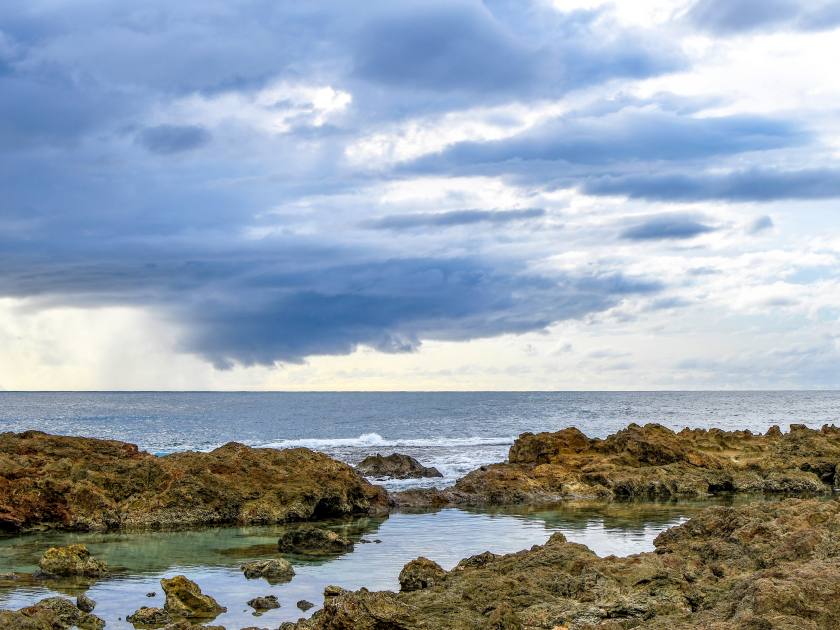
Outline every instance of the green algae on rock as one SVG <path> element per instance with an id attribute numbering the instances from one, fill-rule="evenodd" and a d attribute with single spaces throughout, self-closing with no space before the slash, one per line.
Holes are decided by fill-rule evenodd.
<path id="1" fill-rule="evenodd" d="M 0 610 L 0 629 L 17 630 L 68 630 L 74 628 L 78 628 L 82 630 L 99 630 L 105 627 L 105 622 L 94 615 L 79 609 L 68 599 L 61 597 L 51 597 L 17 611 Z"/>
<path id="2" fill-rule="evenodd" d="M 100 577 L 108 574 L 108 569 L 105 563 L 93 557 L 84 544 L 74 544 L 61 547 L 51 547 L 43 555 L 39 562 L 39 568 L 45 576 L 69 577 L 67 576 Z"/>
<path id="3" fill-rule="evenodd" d="M 166 598 L 164 606 L 164 610 L 172 616 L 189 619 L 198 618 L 204 618 L 211 619 L 228 610 L 219 604 L 213 597 L 203 594 L 199 586 L 181 574 L 169 579 L 163 578 L 160 582 Z"/>
<path id="4" fill-rule="evenodd" d="M 286 582 L 291 581 L 295 574 L 293 567 L 288 561 L 282 558 L 257 560 L 243 564 L 241 568 L 246 579 L 254 579 L 263 578 L 271 584 Z"/>
<path id="5" fill-rule="evenodd" d="M 371 484 L 349 466 L 320 453 L 302 448 L 281 450 L 257 448 L 231 443 L 209 452 L 187 452 L 158 457 L 138 450 L 135 445 L 110 440 L 50 435 L 35 431 L 0 434 L 0 530 L 17 531 L 39 528 L 98 530 L 125 528 L 159 528 L 214 524 L 267 524 L 360 514 L 379 514 L 387 511 L 389 503 L 386 491 Z"/>
<path id="6" fill-rule="evenodd" d="M 649 630 L 686 630 L 691 629 L 740 630 L 746 628 L 816 630 L 840 627 L 840 500 L 792 499 L 779 502 L 754 504 L 736 508 L 710 507 L 685 523 L 658 536 L 655 551 L 627 557 L 599 557 L 585 546 L 568 542 L 561 534 L 554 534 L 547 544 L 509 555 L 484 554 L 465 560 L 427 588 L 403 592 L 337 591 L 311 619 L 283 626 L 300 630 L 412 630 L 494 628 L 530 630 L 550 630 L 555 628 L 617 630 L 640 627 Z"/>

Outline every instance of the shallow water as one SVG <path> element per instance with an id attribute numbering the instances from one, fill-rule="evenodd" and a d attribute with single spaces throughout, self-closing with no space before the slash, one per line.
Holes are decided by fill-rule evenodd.
<path id="1" fill-rule="evenodd" d="M 36 429 L 53 433 L 118 439 L 138 444 L 142 448 L 158 454 L 184 450 L 208 450 L 230 441 L 277 448 L 307 446 L 354 464 L 370 453 L 399 451 L 414 456 L 424 464 L 437 467 L 445 475 L 442 479 L 389 481 L 384 484 L 390 489 L 431 485 L 444 486 L 481 465 L 504 460 L 514 437 L 525 431 L 538 432 L 576 426 L 592 437 L 605 437 L 632 422 L 658 422 L 675 429 L 686 427 L 763 430 L 776 423 L 784 429 L 792 422 L 812 426 L 840 422 L 840 392 L 431 392 L 409 393 L 303 393 L 53 392 L 31 393 L 0 392 L 0 430 L 17 431 Z"/>
<path id="2" fill-rule="evenodd" d="M 196 581 L 205 593 L 215 596 L 228 610 L 215 621 L 231 629 L 252 625 L 270 627 L 314 613 L 323 600 L 323 588 L 332 583 L 349 589 L 398 590 L 397 575 L 405 563 L 423 554 L 449 569 L 461 559 L 487 550 L 504 554 L 544 543 L 554 532 L 561 532 L 571 541 L 587 545 L 600 555 L 628 555 L 653 549 L 653 540 L 661 531 L 684 520 L 711 502 L 655 503 L 571 503 L 560 506 L 482 511 L 451 508 L 432 512 L 394 513 L 387 518 L 332 522 L 328 525 L 357 540 L 354 551 L 340 556 L 320 559 L 286 556 L 295 566 L 296 576 L 290 583 L 272 586 L 263 580 L 246 580 L 238 567 L 244 560 L 276 556 L 276 540 L 285 527 L 214 528 L 168 532 L 84 534 L 55 532 L 0 538 L 0 572 L 34 572 L 39 556 L 50 546 L 80 542 L 118 571 L 114 576 L 97 582 L 86 592 L 98 603 L 95 613 L 107 621 L 107 628 L 131 628 L 124 618 L 141 606 L 163 606 L 159 579 L 181 573 Z M 0 586 L 0 608 L 17 609 L 57 593 L 74 596 L 85 589 L 66 581 Z M 254 596 L 277 594 L 282 607 L 256 618 L 245 603 Z M 318 605 L 305 615 L 294 604 L 304 598 Z M 145 596 L 150 590 L 158 593 L 153 599 Z"/>

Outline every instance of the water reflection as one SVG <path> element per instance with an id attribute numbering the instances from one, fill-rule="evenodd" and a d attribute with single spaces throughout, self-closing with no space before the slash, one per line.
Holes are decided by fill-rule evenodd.
<path id="1" fill-rule="evenodd" d="M 106 620 L 109 628 L 131 628 L 124 618 L 142 605 L 162 606 L 163 598 L 158 579 L 183 572 L 229 609 L 215 621 L 231 629 L 252 625 L 276 627 L 280 622 L 310 615 L 317 607 L 304 614 L 294 604 L 303 598 L 320 605 L 324 587 L 334 583 L 347 588 L 398 589 L 397 576 L 404 563 L 422 554 L 450 569 L 462 558 L 488 550 L 505 554 L 545 542 L 552 533 L 560 531 L 571 541 L 584 543 L 600 555 L 626 555 L 651 550 L 654 537 L 663 530 L 684 520 L 710 502 L 636 503 L 611 503 L 581 502 L 556 506 L 482 510 L 449 508 L 431 512 L 395 513 L 386 519 L 362 519 L 330 522 L 328 526 L 357 542 L 353 551 L 336 557 L 286 556 L 295 567 L 296 577 L 288 584 L 269 585 L 265 580 L 246 580 L 238 566 L 247 559 L 277 557 L 276 542 L 284 527 L 276 526 L 175 531 L 95 534 L 43 533 L 0 539 L 0 572 L 33 572 L 37 567 L 37 560 L 47 547 L 80 542 L 118 571 L 113 576 L 92 584 L 87 592 L 98 604 L 95 613 Z M 0 608 L 18 608 L 59 592 L 72 596 L 84 590 L 86 585 L 69 582 L 42 582 L 24 581 L 0 583 Z M 257 596 L 271 594 L 278 596 L 282 607 L 255 618 L 245 602 Z M 158 593 L 153 599 L 145 596 L 149 591 Z"/>

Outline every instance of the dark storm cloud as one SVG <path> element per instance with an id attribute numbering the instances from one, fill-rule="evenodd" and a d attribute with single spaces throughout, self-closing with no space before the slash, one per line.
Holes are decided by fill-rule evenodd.
<path id="1" fill-rule="evenodd" d="M 160 125 L 144 129 L 137 138 L 141 144 L 151 152 L 166 155 L 193 150 L 209 142 L 211 136 L 209 132 L 202 127 L 193 125 Z"/>
<path id="2" fill-rule="evenodd" d="M 507 139 L 482 142 L 461 142 L 437 154 L 420 158 L 406 169 L 419 171 L 518 172 L 524 162 L 558 162 L 587 165 L 602 165 L 623 162 L 648 161 L 686 161 L 731 154 L 799 145 L 808 141 L 810 135 L 795 122 L 759 116 L 690 117 L 664 111 L 645 111 L 632 109 L 595 117 L 576 115 L 557 119 Z"/>
<path id="3" fill-rule="evenodd" d="M 375 229 L 399 230 L 426 227 L 447 227 L 473 224 L 478 223 L 490 223 L 499 224 L 539 218 L 545 216 L 545 210 L 537 208 L 503 211 L 473 210 L 461 210 L 431 213 L 417 213 L 398 215 L 390 215 L 366 222 L 363 226 Z"/>
<path id="4" fill-rule="evenodd" d="M 641 241 L 660 240 L 687 240 L 716 230 L 715 227 L 705 224 L 696 215 L 676 213 L 663 214 L 648 216 L 632 224 L 621 232 L 620 237 L 627 240 Z"/>
<path id="5" fill-rule="evenodd" d="M 582 188 L 583 192 L 594 195 L 621 195 L 633 198 L 661 201 L 703 201 L 707 200 L 750 201 L 767 201 L 801 199 L 827 199 L 840 197 L 840 170 L 830 169 L 807 169 L 795 171 L 784 171 L 769 169 L 753 169 L 723 174 L 683 174 L 631 175 L 590 179 L 585 182 Z"/>
<path id="6" fill-rule="evenodd" d="M 769 29 L 814 30 L 828 30 L 840 26 L 840 2 L 836 0 L 699 0 L 687 12 L 686 17 L 693 24 L 703 29 L 724 34 L 730 34 Z"/>

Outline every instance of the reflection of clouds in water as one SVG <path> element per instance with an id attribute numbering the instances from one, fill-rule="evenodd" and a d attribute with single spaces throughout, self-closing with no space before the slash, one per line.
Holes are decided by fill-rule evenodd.
<path id="1" fill-rule="evenodd" d="M 653 549 L 653 538 L 670 524 L 684 520 L 676 507 L 649 509 L 650 518 L 632 505 L 627 527 L 616 527 L 614 518 L 607 526 L 603 517 L 582 509 L 536 510 L 525 508 L 491 513 L 450 508 L 435 512 L 415 514 L 395 513 L 385 520 L 361 519 L 352 524 L 352 529 L 367 540 L 379 539 L 381 543 L 357 544 L 353 552 L 333 559 L 314 561 L 292 558 L 296 573 L 291 583 L 273 586 L 262 580 L 245 580 L 238 566 L 245 558 L 236 550 L 269 550 L 283 527 L 220 528 L 177 532 L 113 534 L 43 534 L 0 540 L 0 560 L 21 570 L 34 570 L 38 555 L 49 545 L 85 542 L 94 553 L 114 566 L 125 566 L 127 573 L 96 583 L 88 593 L 98 604 L 96 613 L 107 621 L 109 629 L 128 630 L 132 627 L 121 619 L 141 606 L 162 605 L 159 578 L 182 572 L 198 583 L 205 593 L 213 595 L 229 610 L 215 621 L 228 627 L 260 626 L 275 627 L 284 620 L 295 620 L 304 615 L 293 604 L 303 598 L 320 605 L 324 587 L 333 583 L 347 588 L 398 589 L 397 576 L 406 562 L 423 554 L 450 570 L 462 558 L 489 550 L 498 553 L 510 553 L 544 543 L 555 531 L 561 531 L 570 541 L 584 544 L 600 555 L 636 553 Z M 56 593 L 37 587 L 0 592 L 0 608 L 19 608 Z M 244 603 L 255 596 L 276 594 L 283 606 L 256 619 Z M 144 597 L 149 590 L 159 593 L 155 599 Z"/>

